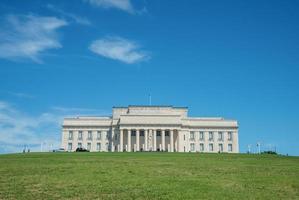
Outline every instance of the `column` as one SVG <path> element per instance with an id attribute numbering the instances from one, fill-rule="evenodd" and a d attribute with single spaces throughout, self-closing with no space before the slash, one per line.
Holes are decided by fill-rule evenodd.
<path id="1" fill-rule="evenodd" d="M 238 131 L 234 131 L 232 132 L 233 136 L 232 134 L 233 138 L 232 136 L 233 142 L 233 152 L 235 153 L 239 153 L 239 146 L 238 135 Z"/>
<path id="2" fill-rule="evenodd" d="M 114 144 L 114 129 L 111 129 L 111 152 L 114 152 L 114 147 L 115 149 Z"/>
<path id="3" fill-rule="evenodd" d="M 140 151 L 139 142 L 140 130 L 136 130 L 136 151 Z"/>
<path id="4" fill-rule="evenodd" d="M 154 151 L 153 150 L 153 130 L 148 130 L 149 137 L 150 139 L 148 145 L 148 150 Z"/>
<path id="5" fill-rule="evenodd" d="M 124 130 L 120 129 L 120 152 L 123 152 L 123 131 Z"/>
<path id="6" fill-rule="evenodd" d="M 128 132 L 128 152 L 131 152 L 131 130 L 126 131 Z"/>
<path id="7" fill-rule="evenodd" d="M 173 130 L 170 130 L 170 152 L 173 152 L 174 151 L 173 147 L 174 143 L 173 138 Z"/>
<path id="8" fill-rule="evenodd" d="M 145 149 L 143 150 L 148 151 L 148 130 L 144 130 L 144 137 Z"/>
<path id="9" fill-rule="evenodd" d="M 161 141 L 162 145 L 162 151 L 165 151 L 165 130 L 163 130 L 161 131 L 162 137 L 162 143 Z"/>
<path id="10" fill-rule="evenodd" d="M 153 151 L 156 151 L 157 150 L 156 145 L 156 130 L 151 131 L 153 132 L 153 140 L 154 142 L 153 147 Z"/>
<path id="11" fill-rule="evenodd" d="M 176 130 L 176 138 L 174 142 L 175 144 L 175 148 L 176 152 L 179 152 L 179 132 L 180 131 Z"/>

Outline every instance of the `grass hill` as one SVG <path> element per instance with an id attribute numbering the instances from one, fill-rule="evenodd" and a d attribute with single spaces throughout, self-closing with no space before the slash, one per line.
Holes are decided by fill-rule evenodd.
<path id="1" fill-rule="evenodd" d="M 180 153 L 147 153 L 36 153 L 0 155 L 0 199 L 299 199 L 299 157 L 291 157 L 271 155 L 220 154 Z"/>

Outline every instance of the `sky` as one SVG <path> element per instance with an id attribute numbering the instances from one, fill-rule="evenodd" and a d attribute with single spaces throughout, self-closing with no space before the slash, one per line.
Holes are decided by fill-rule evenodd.
<path id="1" fill-rule="evenodd" d="M 241 152 L 246 152 L 250 144 L 252 152 L 256 152 L 256 143 L 260 142 L 263 150 L 277 150 L 280 154 L 299 155 L 299 116 L 299 65 L 299 1 L 263 0 L 242 1 L 234 0 L 187 0 L 88 0 L 60 1 L 30 0 L 26 1 L 10 0 L 1 0 L 0 5 L 0 153 L 20 152 L 26 144 L 33 151 L 38 151 L 43 143 L 43 150 L 60 147 L 61 124 L 64 117 L 82 115 L 111 115 L 112 106 L 149 105 L 149 93 L 154 105 L 188 106 L 190 116 L 211 117 L 220 117 L 239 120 L 239 144 Z"/>

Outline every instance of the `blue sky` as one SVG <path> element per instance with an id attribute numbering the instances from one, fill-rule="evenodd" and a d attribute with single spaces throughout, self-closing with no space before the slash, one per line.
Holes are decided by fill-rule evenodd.
<path id="1" fill-rule="evenodd" d="M 38 151 L 42 142 L 47 146 L 52 145 L 58 148 L 60 140 L 60 123 L 64 116 L 75 115 L 110 115 L 112 106 L 125 106 L 131 104 L 148 104 L 148 94 L 152 94 L 152 103 L 162 105 L 189 106 L 189 116 L 220 117 L 239 120 L 240 151 L 245 152 L 249 143 L 255 150 L 255 145 L 259 140 L 265 150 L 274 145 L 281 154 L 299 155 L 299 116 L 299 82 L 298 78 L 299 72 L 299 1 L 262 0 L 256 1 L 217 1 L 191 0 L 187 1 L 171 0 L 97 0 L 53 1 L 36 0 L 22 1 L 2 0 L 0 4 L 0 153 L 20 151 L 25 144 Z"/>

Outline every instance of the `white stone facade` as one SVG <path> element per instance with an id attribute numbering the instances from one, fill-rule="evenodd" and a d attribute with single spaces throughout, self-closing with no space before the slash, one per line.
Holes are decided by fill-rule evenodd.
<path id="1" fill-rule="evenodd" d="M 238 136 L 238 123 L 234 120 L 226 120 L 222 118 L 206 118 L 188 117 L 188 108 L 184 107 L 162 106 L 129 106 L 127 107 L 113 107 L 113 112 L 111 117 L 85 117 L 65 118 L 62 127 L 62 147 L 69 151 L 75 151 L 77 147 L 81 147 L 86 148 L 93 152 L 100 151 L 122 152 L 151 151 L 184 152 L 220 152 L 239 153 Z"/>

